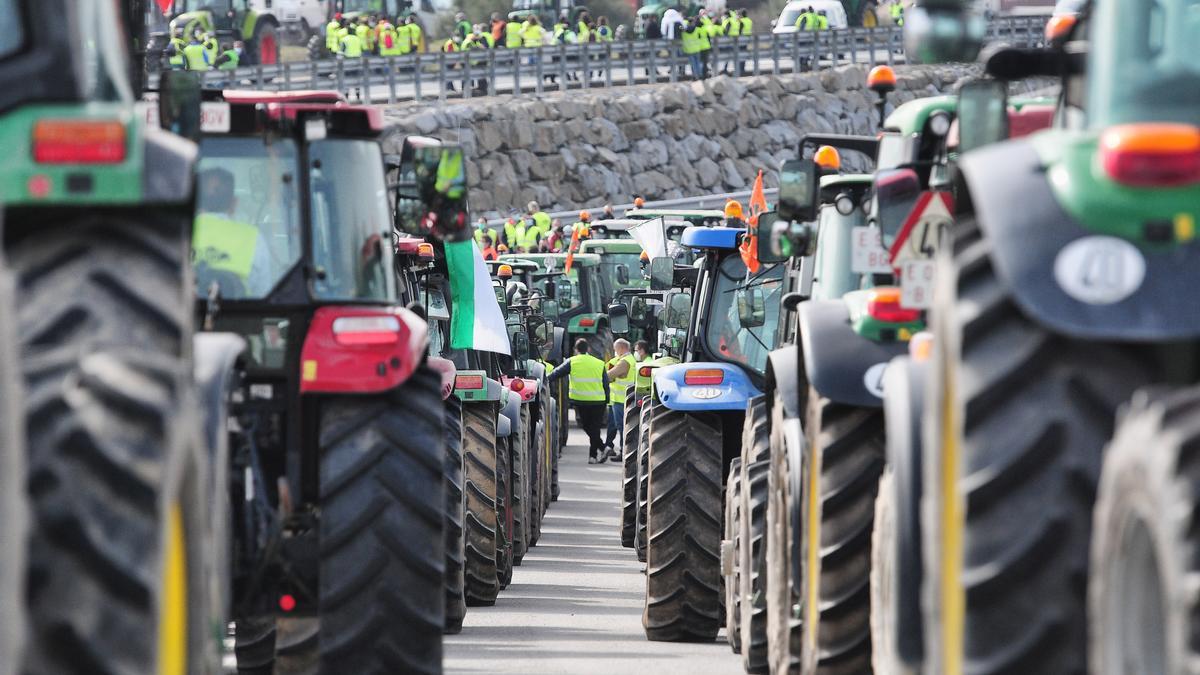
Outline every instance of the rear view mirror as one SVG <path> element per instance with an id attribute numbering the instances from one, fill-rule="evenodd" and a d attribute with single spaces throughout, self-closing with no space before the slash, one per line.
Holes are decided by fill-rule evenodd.
<path id="1" fill-rule="evenodd" d="M 771 245 L 775 235 L 775 227 L 779 220 L 777 212 L 765 212 L 758 216 L 756 229 L 757 257 L 760 262 L 766 264 L 772 264 L 781 262 L 787 258 L 779 252 L 777 247 Z"/>
<path id="2" fill-rule="evenodd" d="M 815 162 L 810 159 L 785 160 L 781 165 L 779 177 L 780 181 L 778 211 L 778 218 L 784 221 L 808 222 L 814 220 L 816 215 L 816 198 L 818 190 L 819 173 Z"/>
<path id="3" fill-rule="evenodd" d="M 199 141 L 201 130 L 201 81 L 198 73 L 190 71 L 171 71 L 163 71 L 160 82 L 159 109 L 160 126 L 165 130 L 193 141 Z"/>
<path id="4" fill-rule="evenodd" d="M 630 281 L 630 276 L 628 267 L 623 264 L 617 264 L 615 270 L 615 276 L 618 283 L 622 285 L 627 285 Z"/>
<path id="5" fill-rule="evenodd" d="M 665 328 L 684 330 L 688 329 L 692 300 L 690 293 L 679 292 L 670 295 L 667 305 L 664 323 Z"/>
<path id="6" fill-rule="evenodd" d="M 528 319 L 527 324 L 530 328 L 529 333 L 529 339 L 532 346 L 536 348 L 544 347 L 548 342 L 552 332 L 547 332 L 546 327 L 548 322 L 541 315 L 531 315 Z"/>
<path id="7" fill-rule="evenodd" d="M 674 262 L 672 258 L 668 257 L 659 257 L 652 260 L 650 266 L 651 286 L 651 290 L 668 290 L 672 288 L 674 276 Z"/>
<path id="8" fill-rule="evenodd" d="M 607 309 L 610 329 L 614 335 L 623 335 L 629 333 L 629 312 L 625 305 L 620 303 L 613 303 Z"/>
<path id="9" fill-rule="evenodd" d="M 459 242 L 469 240 L 472 235 L 469 224 L 467 202 L 466 168 L 464 154 L 460 147 L 445 145 L 430 145 L 412 148 L 414 175 L 419 196 L 425 212 L 420 222 L 420 227 L 435 237 L 446 241 Z"/>
<path id="10" fill-rule="evenodd" d="M 554 290 L 552 297 L 556 298 L 558 306 L 563 309 L 569 309 L 572 305 L 572 285 L 569 279 L 560 276 L 554 279 L 551 286 Z"/>
<path id="11" fill-rule="evenodd" d="M 1006 139 L 1009 134 L 1009 119 L 1007 111 L 1007 86 L 1003 81 L 990 79 L 977 79 L 966 84 L 960 89 L 957 112 L 959 128 L 959 153 L 965 152 Z"/>
<path id="12" fill-rule="evenodd" d="M 629 315 L 631 321 L 638 324 L 645 321 L 647 313 L 647 303 L 644 297 L 635 296 L 630 300 Z"/>
<path id="13" fill-rule="evenodd" d="M 765 296 L 761 286 L 739 290 L 736 297 L 739 321 L 742 328 L 755 328 L 763 326 L 766 320 Z"/>
<path id="14" fill-rule="evenodd" d="M 916 204 L 921 192 L 921 187 L 918 175 L 914 169 L 902 168 L 876 172 L 875 184 L 877 207 L 877 215 L 884 245 L 888 247 L 896 236 Z"/>
<path id="15" fill-rule="evenodd" d="M 530 340 L 526 333 L 522 331 L 514 333 L 511 337 L 512 354 L 514 361 L 520 364 L 529 359 L 530 353 Z"/>

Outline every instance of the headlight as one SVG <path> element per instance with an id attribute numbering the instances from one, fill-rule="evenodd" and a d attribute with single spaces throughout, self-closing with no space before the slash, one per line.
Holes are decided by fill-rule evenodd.
<path id="1" fill-rule="evenodd" d="M 835 206 L 839 214 L 847 216 L 853 213 L 855 209 L 855 205 L 854 201 L 850 195 L 844 193 L 838 195 L 835 201 Z"/>
<path id="2" fill-rule="evenodd" d="M 938 136 L 943 137 L 947 135 L 951 126 L 951 119 L 949 114 L 943 111 L 932 114 L 929 120 L 930 132 Z"/>

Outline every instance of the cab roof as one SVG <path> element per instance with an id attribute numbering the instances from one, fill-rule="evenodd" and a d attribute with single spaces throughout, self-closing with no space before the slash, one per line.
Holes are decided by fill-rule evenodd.
<path id="1" fill-rule="evenodd" d="M 681 219 L 706 219 L 711 218 L 724 219 L 724 210 L 710 209 L 698 209 L 694 210 L 678 209 L 633 209 L 625 213 L 626 217 L 635 216 L 634 220 L 642 220 L 661 217 L 673 217 Z"/>
<path id="2" fill-rule="evenodd" d="M 918 134 L 922 132 L 929 117 L 936 112 L 956 113 L 958 97 L 953 95 L 946 95 L 917 99 L 903 104 L 897 107 L 892 114 L 887 117 L 884 127 L 886 131 L 897 132 L 904 134 Z"/>
<path id="3" fill-rule="evenodd" d="M 230 133 L 256 133 L 263 130 L 264 122 L 260 109 L 267 120 L 275 124 L 294 123 L 298 117 L 320 115 L 325 116 L 327 133 L 332 137 L 378 137 L 384 129 L 382 110 L 376 106 L 348 104 L 339 92 L 315 90 L 291 92 L 271 92 L 236 90 L 226 90 L 219 93 L 219 99 L 230 105 Z"/>
<path id="4" fill-rule="evenodd" d="M 561 264 L 565 264 L 567 254 L 563 253 L 517 253 L 515 254 L 504 254 L 500 256 L 500 261 L 515 260 L 523 260 L 537 263 L 540 269 L 545 267 L 545 261 L 554 260 L 556 269 L 561 269 Z M 578 253 L 574 255 L 573 265 L 582 266 L 591 266 L 598 265 L 600 261 L 600 256 L 595 254 Z"/>
<path id="5" fill-rule="evenodd" d="M 840 175 L 831 175 L 822 177 L 820 183 L 820 188 L 823 189 L 845 185 L 850 186 L 860 187 L 864 185 L 870 185 L 873 181 L 875 177 L 871 174 L 844 174 Z"/>
<path id="6" fill-rule="evenodd" d="M 620 253 L 640 253 L 643 249 L 639 243 L 632 239 L 589 239 L 581 242 L 580 247 L 581 252 L 586 254 L 591 249 L 599 247 L 606 249 L 605 252 Z M 597 255 L 603 255 L 603 253 L 597 253 Z"/>

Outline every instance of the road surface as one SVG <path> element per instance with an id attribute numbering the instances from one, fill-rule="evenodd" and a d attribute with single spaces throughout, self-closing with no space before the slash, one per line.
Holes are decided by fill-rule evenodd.
<path id="1" fill-rule="evenodd" d="M 561 496 L 547 512 L 540 540 L 515 570 L 511 585 L 501 593 L 494 607 L 469 608 L 461 635 L 445 637 L 445 673 L 602 674 L 620 673 L 701 675 L 742 673 L 740 658 L 731 652 L 723 632 L 712 644 L 647 642 L 641 623 L 645 586 L 643 567 L 632 550 L 621 547 L 619 537 L 619 498 L 621 471 L 619 464 L 587 465 L 586 440 L 582 432 L 573 428 L 560 467 Z"/>

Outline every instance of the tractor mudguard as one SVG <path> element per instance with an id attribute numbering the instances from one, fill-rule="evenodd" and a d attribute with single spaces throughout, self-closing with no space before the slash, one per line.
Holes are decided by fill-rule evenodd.
<path id="1" fill-rule="evenodd" d="M 538 383 L 544 382 L 546 371 L 545 365 L 539 361 L 536 361 L 531 359 L 527 361 L 527 369 L 529 373 L 529 377 L 540 382 Z"/>
<path id="2" fill-rule="evenodd" d="M 856 333 L 852 328 L 846 302 L 838 300 L 806 301 L 798 306 L 799 331 L 801 336 L 805 371 L 810 384 L 820 395 L 840 404 L 877 408 L 882 406 L 882 375 L 891 359 L 908 351 L 906 342 L 874 342 Z"/>
<path id="3" fill-rule="evenodd" d="M 802 417 L 799 366 L 799 347 L 795 345 L 789 345 L 771 352 L 768 357 L 767 378 L 768 382 L 767 386 L 768 392 L 774 391 L 778 400 L 783 404 L 783 419 L 798 419 Z"/>
<path id="4" fill-rule="evenodd" d="M 706 363 L 690 362 L 660 367 L 655 370 L 653 376 L 653 387 L 659 399 L 668 409 L 685 412 L 696 411 L 732 411 L 745 412 L 748 399 L 763 393 L 755 387 L 742 369 L 734 365 L 726 363 Z M 686 371 L 699 369 L 710 370 L 721 370 L 723 374 L 722 381 L 718 384 L 689 385 L 685 381 Z"/>
<path id="5" fill-rule="evenodd" d="M 193 170 L 197 160 L 198 148 L 194 143 L 155 127 L 145 126 L 143 130 L 144 146 L 144 169 L 142 174 L 143 190 L 143 201 L 148 203 L 175 204 L 190 201 L 193 191 Z"/>
<path id="6" fill-rule="evenodd" d="M 803 580 L 802 565 L 804 556 L 799 553 L 804 538 L 803 521 L 803 499 L 799 496 L 804 495 L 803 458 L 805 453 L 806 441 L 802 428 L 801 417 L 784 418 L 782 425 L 782 435 L 788 460 L 788 477 L 790 494 L 794 496 L 789 505 L 791 529 L 791 540 L 795 550 L 791 556 L 792 564 L 791 574 L 794 588 L 803 588 Z"/>
<path id="7" fill-rule="evenodd" d="M 229 570 L 232 559 L 231 533 L 226 530 L 231 507 L 229 503 L 229 469 L 231 465 L 228 426 L 229 412 L 228 407 L 233 391 L 240 383 L 238 362 L 247 348 L 246 340 L 235 333 L 203 332 L 193 335 L 194 389 L 201 412 L 202 433 L 209 458 L 210 475 L 203 478 L 209 482 L 209 493 L 216 496 L 210 500 L 209 540 L 217 543 L 213 561 L 215 570 Z M 214 618 L 221 622 L 232 615 L 232 587 L 229 574 L 215 574 L 214 589 L 219 605 L 213 608 Z"/>
<path id="8" fill-rule="evenodd" d="M 1043 164 L 1033 145 L 1026 138 L 985 147 L 964 155 L 958 166 L 968 187 L 978 224 L 985 235 L 999 280 L 1012 295 L 1023 314 L 1057 333 L 1088 340 L 1155 341 L 1187 339 L 1200 335 L 1200 304 L 1187 301 L 1200 285 L 1200 267 L 1185 246 L 1142 247 L 1131 243 L 1123 256 L 1119 247 L 1103 246 L 1081 255 L 1061 257 L 1062 269 L 1055 270 L 1065 247 L 1076 241 L 1099 235 L 1068 215 L 1056 199 Z M 1092 285 L 1089 291 L 1121 298 L 1104 304 L 1082 301 L 1067 293 L 1059 281 L 1065 274 L 1069 285 Z M 1137 261 L 1138 256 L 1144 264 L 1144 277 L 1135 288 Z M 1007 171 L 996 173 L 995 166 L 1006 166 Z"/>
<path id="9" fill-rule="evenodd" d="M 920 502 L 922 491 L 922 419 L 928 363 L 915 362 L 905 355 L 892 360 L 885 374 L 884 387 L 889 392 L 885 406 L 887 447 L 886 461 L 892 471 L 895 494 L 896 550 L 892 552 L 897 577 L 892 584 L 893 592 L 897 655 L 907 666 L 918 669 L 923 659 L 923 629 L 921 609 L 922 557 L 921 543 Z"/>
<path id="10" fill-rule="evenodd" d="M 506 388 L 501 393 L 500 420 L 498 424 L 497 438 L 501 438 L 506 437 L 514 431 L 519 429 L 520 421 L 522 397 Z M 508 424 L 508 429 L 501 434 L 500 430 L 506 420 Z"/>
<path id="11" fill-rule="evenodd" d="M 553 363 L 561 363 L 566 352 L 567 354 L 567 349 L 565 345 L 566 335 L 566 329 L 562 327 L 556 326 L 553 330 L 553 338 L 551 342 L 548 360 Z"/>

